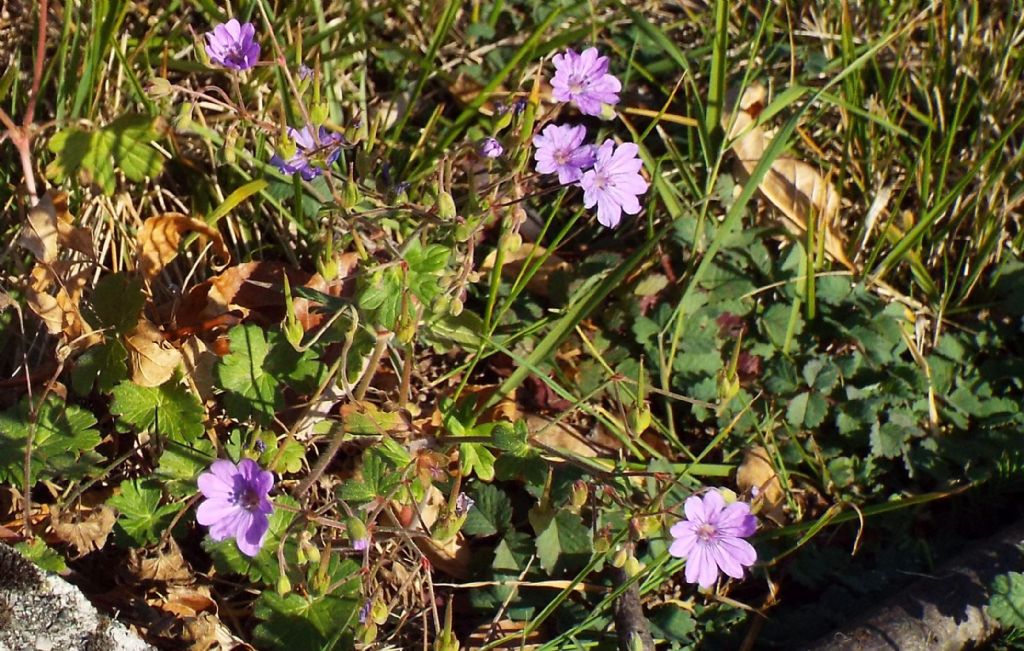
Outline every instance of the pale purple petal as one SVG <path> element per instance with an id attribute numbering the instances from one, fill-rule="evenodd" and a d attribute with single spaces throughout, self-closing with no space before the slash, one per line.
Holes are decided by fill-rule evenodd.
<path id="1" fill-rule="evenodd" d="M 724 549 L 721 543 L 725 541 L 719 541 L 715 544 L 708 545 L 708 549 L 714 561 L 721 570 L 730 577 L 739 579 L 743 577 L 743 569 L 739 562 L 729 553 Z"/>
<path id="2" fill-rule="evenodd" d="M 724 535 L 736 537 L 747 537 L 756 532 L 757 520 L 750 512 L 749 505 L 743 502 L 735 502 L 727 507 L 718 519 L 717 527 Z"/>
<path id="3" fill-rule="evenodd" d="M 721 494 L 715 490 L 711 490 L 706 493 L 703 498 L 703 504 L 706 521 L 717 524 L 720 512 L 725 508 L 725 501 Z"/>
<path id="4" fill-rule="evenodd" d="M 678 558 L 684 558 L 691 555 L 695 546 L 698 542 L 698 537 L 692 530 L 678 535 L 673 534 L 675 538 L 669 547 L 669 554 Z"/>
<path id="5" fill-rule="evenodd" d="M 207 472 L 200 475 L 197 479 L 197 484 L 200 491 L 206 498 L 215 499 L 228 499 L 233 491 L 233 479 L 230 483 L 221 477 L 211 472 Z"/>
<path id="6" fill-rule="evenodd" d="M 757 553 L 755 548 L 748 542 L 739 538 L 723 537 L 719 543 L 725 553 L 727 553 L 739 563 L 744 566 L 751 566 L 757 561 Z"/>
<path id="7" fill-rule="evenodd" d="M 691 496 L 685 501 L 684 509 L 687 520 L 693 523 L 702 524 L 707 521 L 704 503 L 699 496 Z"/>
<path id="8" fill-rule="evenodd" d="M 618 91 L 622 89 L 620 82 L 613 76 L 607 73 L 609 62 L 609 58 L 600 56 L 596 48 L 588 48 L 580 55 L 571 49 L 553 57 L 555 73 L 551 81 L 552 94 L 556 101 L 573 103 L 585 115 L 601 115 L 604 104 L 613 105 L 619 102 Z"/>
<path id="9" fill-rule="evenodd" d="M 197 507 L 196 516 L 197 522 L 202 525 L 209 526 L 226 519 L 233 517 L 240 507 L 226 499 L 208 499 Z"/>

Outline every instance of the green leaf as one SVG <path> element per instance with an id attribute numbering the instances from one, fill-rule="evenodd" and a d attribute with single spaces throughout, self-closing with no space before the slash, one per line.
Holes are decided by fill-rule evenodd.
<path id="1" fill-rule="evenodd" d="M 201 402 L 183 387 L 169 381 L 158 387 L 143 387 L 125 380 L 114 388 L 111 412 L 119 416 L 121 421 L 141 431 L 152 429 L 169 439 L 185 443 L 195 440 L 203 433 L 205 416 Z"/>
<path id="2" fill-rule="evenodd" d="M 120 382 L 128 377 L 127 360 L 128 354 L 126 349 L 120 340 L 112 338 L 99 345 L 91 348 L 84 353 L 76 360 L 71 376 L 72 389 L 79 395 L 85 396 L 91 393 L 94 388 L 102 393 L 108 393 Z"/>
<path id="3" fill-rule="evenodd" d="M 255 325 L 249 324 L 230 329 L 231 351 L 216 367 L 216 378 L 221 387 L 227 390 L 225 405 L 230 415 L 239 420 L 254 418 L 262 425 L 270 425 L 276 412 L 283 404 L 277 381 L 263 368 L 270 349 L 263 330 Z"/>
<path id="4" fill-rule="evenodd" d="M 142 281 L 136 277 L 130 277 L 123 273 L 115 273 L 103 277 L 97 284 L 91 296 L 91 305 L 97 319 L 99 327 L 108 329 L 117 334 L 126 334 L 137 326 L 145 301 L 142 290 Z"/>
<path id="5" fill-rule="evenodd" d="M 75 406 L 69 406 L 51 393 L 36 413 L 33 441 L 30 483 L 59 476 L 68 479 L 82 478 L 95 468 L 92 463 L 99 460 L 88 454 L 101 442 L 100 433 L 93 427 L 97 420 L 91 413 Z M 28 397 L 0 414 L 0 481 L 21 485 L 23 481 L 23 467 L 26 442 L 32 429 Z"/>
<path id="6" fill-rule="evenodd" d="M 349 630 L 357 620 L 357 602 L 353 597 L 321 596 L 305 596 L 293 593 L 283 596 L 266 589 L 255 603 L 254 613 L 261 622 L 254 629 L 254 636 L 260 648 L 288 651 L 295 651 L 309 649 L 328 651 L 339 647 L 341 639 L 345 638 L 346 642 L 340 646 L 348 647 Z"/>
<path id="7" fill-rule="evenodd" d="M 552 577 L 582 566 L 589 559 L 592 549 L 591 530 L 584 525 L 580 516 L 565 510 L 559 510 L 536 539 L 538 557 L 542 568 Z"/>
<path id="8" fill-rule="evenodd" d="M 109 196 L 115 192 L 116 170 L 120 170 L 129 180 L 138 181 L 159 175 L 163 166 L 163 158 L 149 142 L 160 137 L 154 127 L 154 119 L 147 116 L 127 114 L 98 130 L 87 133 L 77 128 L 65 129 L 55 134 L 48 144 L 49 150 L 56 154 L 56 158 L 46 169 L 46 176 L 60 183 L 80 171 L 85 179 L 96 184 Z"/>
<path id="9" fill-rule="evenodd" d="M 193 495 L 196 491 L 196 479 L 216 458 L 216 452 L 210 439 L 200 437 L 188 444 L 172 440 L 167 441 L 155 474 L 169 494 L 176 496 Z"/>
<path id="10" fill-rule="evenodd" d="M 460 447 L 460 468 L 463 476 L 467 477 L 474 474 L 484 481 L 491 481 L 494 477 L 495 456 L 483 444 L 475 443 L 462 443 Z"/>
<path id="11" fill-rule="evenodd" d="M 40 568 L 48 572 L 59 573 L 66 571 L 67 567 L 64 558 L 52 549 L 48 547 L 41 537 L 33 538 L 32 543 L 24 542 L 17 543 L 15 547 L 23 556 L 34 563 Z"/>
<path id="12" fill-rule="evenodd" d="M 374 313 L 374 322 L 389 330 L 394 330 L 401 309 L 402 299 L 402 280 L 401 271 L 396 267 L 390 267 L 384 271 L 373 274 L 366 285 L 359 294 L 359 306 Z"/>
<path id="13" fill-rule="evenodd" d="M 469 492 L 474 504 L 467 514 L 467 518 L 462 528 L 464 534 L 478 536 L 489 536 L 504 531 L 511 525 L 512 515 L 512 508 L 511 501 L 505 493 L 494 485 L 474 482 Z"/>
<path id="14" fill-rule="evenodd" d="M 347 481 L 340 486 L 338 493 L 340 498 L 346 501 L 363 502 L 390 495 L 400 483 L 402 477 L 396 465 L 382 452 L 376 448 L 369 448 L 363 453 L 362 478 Z"/>
<path id="15" fill-rule="evenodd" d="M 120 486 L 120 493 L 110 498 L 106 504 L 118 510 L 119 514 L 117 526 L 137 547 L 157 542 L 183 504 L 177 503 L 160 506 L 162 494 L 158 483 L 154 481 L 124 480 Z"/>
<path id="16" fill-rule="evenodd" d="M 997 576 L 993 581 L 989 603 L 987 609 L 988 614 L 994 618 L 1005 627 L 1019 628 L 1024 627 L 1024 574 L 1017 572 L 1010 572 Z"/>
<path id="17" fill-rule="evenodd" d="M 231 352 L 220 360 L 215 369 L 217 383 L 227 391 L 224 402 L 229 414 L 239 420 L 255 419 L 262 426 L 272 426 L 276 412 L 283 407 L 282 388 L 287 386 L 300 393 L 311 392 L 319 383 L 326 371 L 324 365 L 318 363 L 314 353 L 307 351 L 301 354 L 295 351 L 280 332 L 266 332 L 257 325 L 247 324 L 230 329 Z"/>

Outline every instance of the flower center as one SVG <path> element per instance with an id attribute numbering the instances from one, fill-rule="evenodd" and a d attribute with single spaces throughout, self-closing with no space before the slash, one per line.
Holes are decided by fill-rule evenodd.
<path id="1" fill-rule="evenodd" d="M 596 173 L 593 182 L 593 186 L 597 189 L 603 189 L 607 187 L 609 179 L 605 174 L 601 173 Z"/>
<path id="2" fill-rule="evenodd" d="M 569 163 L 570 155 L 568 151 L 563 149 L 559 149 L 554 151 L 553 157 L 555 161 L 558 165 L 565 165 Z"/>
<path id="3" fill-rule="evenodd" d="M 584 82 L 580 77 L 574 75 L 570 77 L 568 87 L 571 94 L 580 94 L 584 92 L 585 87 Z"/>
<path id="4" fill-rule="evenodd" d="M 251 511 L 255 510 L 259 504 L 260 501 L 259 496 L 256 491 L 250 488 L 246 488 L 236 494 L 236 503 L 245 509 Z"/>
<path id="5" fill-rule="evenodd" d="M 699 526 L 696 532 L 699 539 L 705 542 L 709 542 L 715 537 L 716 533 L 715 527 L 706 523 Z"/>

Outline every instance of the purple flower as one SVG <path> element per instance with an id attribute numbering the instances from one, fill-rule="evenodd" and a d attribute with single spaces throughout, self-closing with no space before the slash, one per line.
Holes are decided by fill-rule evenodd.
<path id="1" fill-rule="evenodd" d="M 358 617 L 360 624 L 365 624 L 369 616 L 371 611 L 372 605 L 371 601 L 367 600 L 364 603 L 359 612 Z"/>
<path id="2" fill-rule="evenodd" d="M 593 168 L 582 175 L 579 184 L 584 190 L 584 206 L 589 209 L 596 204 L 598 208 L 598 221 L 606 227 L 615 228 L 620 222 L 622 213 L 635 214 L 640 212 L 641 207 L 637 197 L 648 189 L 648 184 L 639 173 L 643 163 L 638 157 L 638 146 L 633 143 L 626 143 L 616 146 L 612 140 L 608 139 L 598 149 Z"/>
<path id="3" fill-rule="evenodd" d="M 460 492 L 456 499 L 455 510 L 456 516 L 466 515 L 475 504 L 475 501 L 465 493 Z"/>
<path id="4" fill-rule="evenodd" d="M 301 80 L 306 80 L 312 78 L 315 72 L 309 67 L 304 64 L 301 64 L 298 69 L 298 75 Z"/>
<path id="5" fill-rule="evenodd" d="M 621 84 L 617 78 L 608 73 L 609 59 L 605 56 L 599 56 L 596 48 L 589 48 L 578 54 L 570 48 L 565 54 L 554 55 L 553 60 L 556 71 L 551 83 L 554 97 L 558 102 L 572 102 L 584 115 L 601 116 L 604 104 L 613 105 L 618 103 Z"/>
<path id="6" fill-rule="evenodd" d="M 234 537 L 239 550 L 250 557 L 257 555 L 262 545 L 269 527 L 268 516 L 274 509 L 267 496 L 274 483 L 272 472 L 262 470 L 256 462 L 250 459 L 243 459 L 237 465 L 228 460 L 216 460 L 207 472 L 200 474 L 197 481 L 200 490 L 206 499 L 198 507 L 196 516 L 198 523 L 210 527 L 210 536 L 218 541 Z"/>
<path id="7" fill-rule="evenodd" d="M 319 148 L 313 137 L 312 127 L 308 125 L 300 130 L 289 128 L 287 133 L 296 146 L 296 153 L 287 160 L 276 154 L 270 159 L 271 164 L 275 165 L 282 173 L 287 174 L 301 173 L 303 179 L 308 181 L 320 175 L 324 170 L 319 162 L 312 160 L 317 153 L 328 166 L 336 161 L 340 154 L 340 146 L 343 140 L 341 134 L 332 132 L 321 126 L 318 131 Z"/>
<path id="8" fill-rule="evenodd" d="M 536 171 L 548 174 L 557 172 L 560 184 L 567 184 L 579 180 L 583 174 L 583 169 L 592 166 L 595 160 L 595 148 L 591 145 L 582 145 L 583 141 L 586 136 L 586 128 L 581 125 L 549 125 L 539 134 L 533 137 L 533 143 L 536 148 L 535 157 L 537 162 Z"/>
<path id="9" fill-rule="evenodd" d="M 231 19 L 226 23 L 218 25 L 210 32 L 205 34 L 206 42 L 206 49 L 211 61 L 223 67 L 235 70 L 246 70 L 251 68 L 257 63 L 260 53 L 260 45 L 254 41 L 255 28 L 252 23 L 241 24 L 235 19 Z"/>
<path id="10" fill-rule="evenodd" d="M 757 558 L 756 550 L 743 538 L 751 536 L 756 530 L 757 520 L 746 503 L 737 501 L 727 506 L 721 494 L 715 490 L 711 490 L 702 497 L 692 496 L 685 501 L 686 519 L 671 527 L 670 534 L 674 539 L 669 548 L 669 553 L 673 556 L 686 559 L 685 578 L 688 583 L 697 583 L 703 588 L 711 587 L 717 579 L 719 570 L 731 577 L 739 579 L 743 577 L 743 568 L 754 564 Z"/>
<path id="11" fill-rule="evenodd" d="M 504 149 L 498 140 L 492 137 L 487 137 L 482 143 L 480 147 L 480 153 L 484 156 L 492 159 L 500 157 L 504 153 Z"/>

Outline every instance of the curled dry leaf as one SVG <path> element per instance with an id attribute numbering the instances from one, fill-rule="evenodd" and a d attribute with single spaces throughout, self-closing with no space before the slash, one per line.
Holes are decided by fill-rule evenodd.
<path id="1" fill-rule="evenodd" d="M 51 522 L 54 535 L 61 541 L 69 544 L 77 550 L 79 558 L 95 550 L 102 549 L 116 521 L 116 515 L 112 508 L 105 505 L 100 505 L 91 509 L 85 517 L 66 518 L 55 510 L 51 511 Z M 83 515 L 83 511 L 79 511 L 75 516 Z"/>
<path id="2" fill-rule="evenodd" d="M 165 339 L 164 334 L 151 322 L 143 317 L 132 332 L 125 337 L 125 344 L 129 354 L 130 369 L 132 381 L 139 385 L 149 387 L 159 386 L 169 379 L 182 360 L 181 352 Z"/>
<path id="3" fill-rule="evenodd" d="M 785 521 L 784 500 L 784 492 L 779 476 L 771 462 L 768 452 L 764 447 L 759 446 L 746 450 L 744 458 L 737 470 L 736 480 L 741 492 L 755 494 L 754 502 L 761 505 L 760 514 L 781 525 Z"/>
<path id="4" fill-rule="evenodd" d="M 32 312 L 40 318 L 49 333 L 56 335 L 63 335 L 72 350 L 82 350 L 102 341 L 102 334 L 94 331 L 83 318 L 79 309 L 79 304 L 87 279 L 85 270 L 75 275 L 64 274 L 64 265 L 55 262 L 47 268 L 38 263 L 32 270 L 25 291 L 26 302 Z M 56 294 L 52 295 L 47 292 L 54 280 L 51 270 L 66 276 L 59 285 Z"/>
<path id="5" fill-rule="evenodd" d="M 27 220 L 18 241 L 19 245 L 28 250 L 36 257 L 37 261 L 48 264 L 54 262 L 58 257 L 61 246 L 76 250 L 85 254 L 91 259 L 95 259 L 92 231 L 87 228 L 76 228 L 72 225 L 73 219 L 68 209 L 67 196 L 64 192 L 46 192 L 37 205 L 30 209 Z"/>
<path id="6" fill-rule="evenodd" d="M 167 264 L 177 256 L 180 243 L 183 235 L 193 232 L 210 239 L 213 244 L 216 255 L 221 259 L 223 264 L 229 263 L 231 257 L 222 237 L 218 230 L 202 221 L 179 213 L 167 213 L 146 219 L 138 235 L 137 253 L 141 270 L 146 278 L 152 278 L 159 274 Z"/>
<path id="7" fill-rule="evenodd" d="M 133 581 L 142 581 L 169 584 L 187 584 L 193 582 L 195 578 L 190 567 L 183 557 L 179 547 L 173 539 L 167 538 L 152 551 L 145 548 L 133 548 L 129 550 L 126 568 L 128 573 Z"/>
<path id="8" fill-rule="evenodd" d="M 825 235 L 824 251 L 834 260 L 852 270 L 857 270 L 846 254 L 843 238 L 835 229 L 840 206 L 839 196 L 836 190 L 813 166 L 794 158 L 781 156 L 776 159 L 758 187 L 761 193 L 784 214 L 783 224 L 793 235 L 802 236 L 806 233 L 809 219 L 814 219 L 819 231 Z M 728 104 L 733 109 L 722 114 L 722 127 L 728 131 L 728 138 L 737 160 L 737 175 L 745 182 L 761 159 L 771 139 L 762 127 L 754 124 L 764 105 L 766 90 L 761 84 L 751 84 L 738 97 L 734 90 Z"/>
<path id="9" fill-rule="evenodd" d="M 527 290 L 539 296 L 547 297 L 549 282 L 552 274 L 558 271 L 566 271 L 570 268 L 570 264 L 556 254 L 552 254 L 544 259 L 548 251 L 542 246 L 528 242 L 523 242 L 516 250 L 506 253 L 501 272 L 506 278 L 514 280 L 527 263 L 531 268 L 540 260 L 544 261 L 527 283 Z M 497 249 L 487 255 L 479 269 L 481 273 L 486 273 L 493 269 L 496 263 Z"/>
<path id="10" fill-rule="evenodd" d="M 354 292 L 354 282 L 350 277 L 358 262 L 357 254 L 343 254 L 337 258 L 338 278 L 328 283 L 320 274 L 313 274 L 276 262 L 251 262 L 232 266 L 217 276 L 191 288 L 177 307 L 173 318 L 178 330 L 204 330 L 228 313 L 237 310 L 256 323 L 267 325 L 280 323 L 285 317 L 285 300 L 283 278 L 287 277 L 291 288 L 304 287 L 333 296 L 351 296 Z M 322 320 L 322 315 L 310 311 L 311 302 L 293 294 L 293 304 L 298 320 L 306 330 L 316 327 Z"/>

